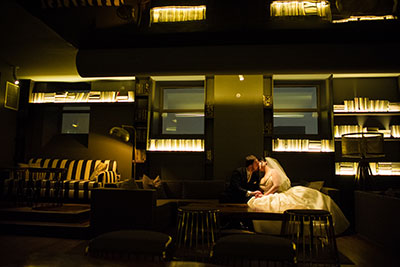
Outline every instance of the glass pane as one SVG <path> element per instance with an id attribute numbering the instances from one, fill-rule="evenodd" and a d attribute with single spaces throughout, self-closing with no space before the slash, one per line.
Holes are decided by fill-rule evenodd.
<path id="1" fill-rule="evenodd" d="M 312 86 L 310 87 L 274 87 L 273 98 L 274 104 L 274 109 L 296 109 L 313 108 L 317 108 L 317 88 Z"/>
<path id="2" fill-rule="evenodd" d="M 62 134 L 88 134 L 89 132 L 89 121 L 90 117 L 89 113 L 63 113 L 62 122 Z"/>
<path id="3" fill-rule="evenodd" d="M 318 134 L 318 112 L 274 112 L 274 134 Z"/>
<path id="4" fill-rule="evenodd" d="M 204 134 L 204 112 L 192 112 L 190 113 L 162 113 L 162 126 L 163 124 L 162 134 Z"/>
<path id="5" fill-rule="evenodd" d="M 173 88 L 169 89 L 164 89 L 163 92 L 164 93 L 163 98 L 163 109 L 200 109 L 200 110 L 204 109 L 204 88 Z"/>

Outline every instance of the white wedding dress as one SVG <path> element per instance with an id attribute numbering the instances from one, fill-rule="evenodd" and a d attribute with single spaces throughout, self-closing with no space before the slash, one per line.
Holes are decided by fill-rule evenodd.
<path id="1" fill-rule="evenodd" d="M 280 165 L 275 159 L 267 157 L 266 159 L 268 168 L 265 176 L 260 182 L 260 187 L 265 192 L 275 183 L 279 184 L 278 192 L 257 198 L 253 197 L 247 203 L 251 208 L 267 212 L 282 213 L 288 209 L 321 209 L 329 211 L 331 213 L 336 234 L 344 232 L 348 228 L 349 223 L 345 216 L 337 205 L 329 196 L 324 194 L 317 190 L 302 186 L 290 187 L 290 181 Z M 255 220 L 253 222 L 254 228 L 256 232 L 271 234 L 279 234 L 281 225 L 281 221 L 275 221 Z"/>

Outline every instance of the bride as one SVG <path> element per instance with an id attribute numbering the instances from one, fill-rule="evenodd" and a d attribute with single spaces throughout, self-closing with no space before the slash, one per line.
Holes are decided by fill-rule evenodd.
<path id="1" fill-rule="evenodd" d="M 268 212 L 273 212 L 282 213 L 288 209 L 320 209 L 327 210 L 331 213 L 336 234 L 344 232 L 348 228 L 349 223 L 345 216 L 337 205 L 329 196 L 324 194 L 317 190 L 302 186 L 296 186 L 292 187 L 289 179 L 281 166 L 276 159 L 267 157 L 265 162 L 261 162 L 260 166 L 260 170 L 266 173 L 260 182 L 260 187 L 264 193 L 258 194 L 251 198 L 247 203 L 251 208 Z M 281 222 L 277 221 L 261 221 L 257 220 L 253 222 L 255 231 L 258 232 L 273 234 L 279 234 L 280 230 Z"/>

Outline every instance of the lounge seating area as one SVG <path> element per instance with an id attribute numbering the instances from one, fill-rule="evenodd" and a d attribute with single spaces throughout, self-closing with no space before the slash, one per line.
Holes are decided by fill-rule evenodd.
<path id="1" fill-rule="evenodd" d="M 92 189 L 104 187 L 108 184 L 116 184 L 119 180 L 119 176 L 117 172 L 117 161 L 113 160 L 92 160 L 70 159 L 31 158 L 27 164 L 20 164 L 18 168 L 9 170 L 9 178 L 3 179 L 0 196 L 4 199 L 15 199 L 19 202 L 24 202 L 29 201 L 29 198 L 34 198 L 35 202 L 44 202 L 90 203 Z"/>

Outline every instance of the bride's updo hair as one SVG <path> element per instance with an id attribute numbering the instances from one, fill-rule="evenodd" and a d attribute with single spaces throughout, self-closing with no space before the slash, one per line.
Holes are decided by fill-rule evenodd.
<path id="1" fill-rule="evenodd" d="M 247 157 L 246 155 L 245 162 L 245 166 L 247 167 L 253 164 L 254 162 L 254 161 L 258 160 L 256 156 L 252 155 L 248 155 Z"/>

